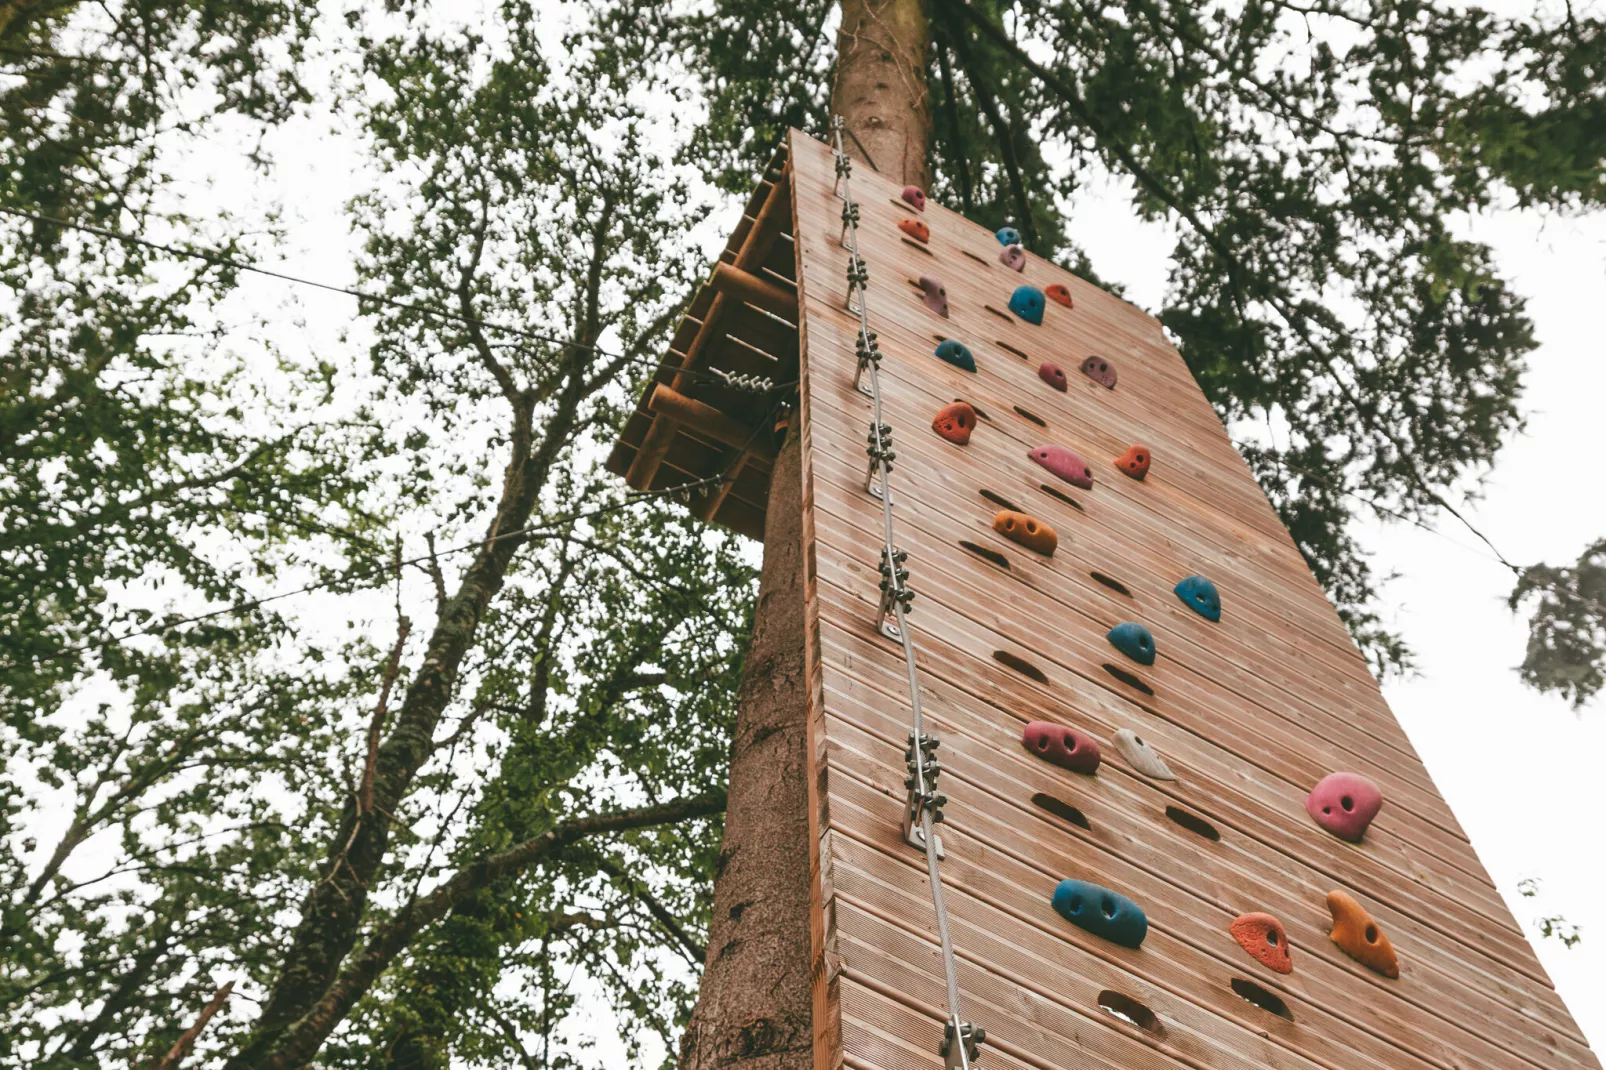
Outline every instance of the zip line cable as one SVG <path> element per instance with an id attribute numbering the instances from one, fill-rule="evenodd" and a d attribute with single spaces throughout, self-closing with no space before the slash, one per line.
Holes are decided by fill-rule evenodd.
<path id="1" fill-rule="evenodd" d="M 90 224 L 48 216 L 0 204 L 0 213 L 47 225 L 83 232 L 110 240 L 255 274 L 293 284 L 352 297 L 360 301 L 422 314 L 446 321 L 511 335 L 548 346 L 583 349 L 603 357 L 628 360 L 645 369 L 666 370 L 720 382 L 739 390 L 765 390 L 778 388 L 767 379 L 738 375 L 713 369 L 685 369 L 677 364 L 666 364 L 611 351 L 595 344 L 553 335 L 512 324 L 483 319 L 436 306 L 367 292 L 259 266 L 215 250 L 188 245 L 172 245 Z"/>
<path id="2" fill-rule="evenodd" d="M 832 117 L 833 155 L 842 201 L 843 243 L 849 251 L 847 309 L 859 316 L 857 389 L 871 397 L 872 409 L 867 451 L 871 460 L 866 490 L 882 502 L 882 522 L 880 632 L 901 644 L 910 695 L 912 727 L 905 756 L 909 771 L 903 827 L 905 841 L 924 850 L 946 985 L 947 1019 L 939 1052 L 949 1070 L 971 1070 L 986 1032 L 962 1018 L 956 966 L 939 867 L 942 849 L 934 831 L 947 799 L 935 789 L 941 766 L 934 753 L 940 744 L 936 736 L 925 732 L 915 648 L 907 617 L 915 593 L 907 587 L 906 553 L 895 546 L 890 475 L 894 458 L 890 426 L 884 422 L 879 373 L 880 354 L 874 332 L 870 331 L 867 303 L 868 270 L 859 252 L 857 237 L 860 207 L 852 198 L 850 182 L 852 164 L 843 147 L 844 121 L 839 114 Z M 862 380 L 868 371 L 869 390 L 865 391 Z"/>
<path id="3" fill-rule="evenodd" d="M 355 576 L 349 575 L 328 579 L 227 607 L 157 624 L 55 651 L 46 657 L 54 659 L 95 649 L 103 649 L 139 637 L 164 633 L 184 626 L 238 613 L 288 598 L 356 581 L 373 580 L 365 587 L 371 587 L 407 567 L 487 546 L 505 539 L 528 537 L 545 531 L 620 511 L 641 501 L 695 491 L 706 493 L 710 487 L 734 481 L 732 470 L 783 406 L 779 400 L 769 408 L 741 448 L 737 450 L 719 473 L 672 486 L 629 494 L 622 500 L 591 509 L 542 520 L 518 529 L 419 556 L 378 565 Z"/>

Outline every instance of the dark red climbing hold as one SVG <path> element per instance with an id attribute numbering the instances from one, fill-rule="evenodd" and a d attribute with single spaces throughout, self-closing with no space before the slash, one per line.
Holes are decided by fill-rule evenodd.
<path id="1" fill-rule="evenodd" d="M 1112 389 L 1116 386 L 1117 374 L 1114 365 L 1105 358 L 1096 355 L 1087 357 L 1082 363 L 1081 368 L 1082 373 L 1107 388 Z"/>
<path id="2" fill-rule="evenodd" d="M 1100 749 L 1096 740 L 1082 732 L 1047 721 L 1032 721 L 1023 728 L 1022 743 L 1028 751 L 1052 763 L 1079 773 L 1094 774 L 1101 761 Z"/>
<path id="3" fill-rule="evenodd" d="M 935 356 L 967 372 L 976 372 L 976 366 L 972 353 L 964 344 L 952 339 L 945 339 L 935 348 Z"/>
<path id="4" fill-rule="evenodd" d="M 929 276 L 920 276 L 919 285 L 923 293 L 923 302 L 930 309 L 945 319 L 949 317 L 949 311 L 945 288 L 941 282 Z"/>
<path id="5" fill-rule="evenodd" d="M 1286 932 L 1281 922 L 1271 914 L 1255 912 L 1241 915 L 1230 924 L 1229 931 L 1236 941 L 1255 959 L 1274 971 L 1285 974 L 1294 972 Z"/>
<path id="6" fill-rule="evenodd" d="M 1311 817 L 1322 827 L 1339 838 L 1352 842 L 1360 842 L 1368 826 L 1380 810 L 1383 800 L 1381 789 L 1371 780 L 1361 775 L 1348 772 L 1336 772 L 1322 779 L 1307 797 L 1306 808 Z"/>
<path id="7" fill-rule="evenodd" d="M 1009 310 L 1024 321 L 1034 325 L 1042 325 L 1045 306 L 1045 299 L 1042 291 L 1030 285 L 1022 285 L 1013 292 L 1008 304 Z"/>
<path id="8" fill-rule="evenodd" d="M 1054 444 L 1047 444 L 1028 451 L 1029 458 L 1064 480 L 1083 489 L 1093 489 L 1092 469 L 1082 457 L 1065 447 Z"/>
<path id="9" fill-rule="evenodd" d="M 973 407 L 963 401 L 956 401 L 942 408 L 937 414 L 932 423 L 933 430 L 940 436 L 949 441 L 959 445 L 965 445 L 969 442 L 977 420 Z"/>
<path id="10" fill-rule="evenodd" d="M 1074 308 L 1074 303 L 1068 287 L 1060 283 L 1055 283 L 1047 286 L 1044 291 L 1047 298 L 1056 302 L 1067 308 Z"/>
<path id="11" fill-rule="evenodd" d="M 1038 374 L 1041 379 L 1060 392 L 1065 392 L 1068 388 L 1067 376 L 1063 369 L 1056 364 L 1045 361 L 1039 367 Z"/>
<path id="12" fill-rule="evenodd" d="M 918 211 L 923 211 L 926 204 L 927 197 L 924 191 L 917 186 L 911 185 L 904 187 L 901 194 L 902 200 L 912 206 Z"/>
<path id="13" fill-rule="evenodd" d="M 1052 557 L 1057 547 L 1057 533 L 1047 524 L 1031 516 L 1011 510 L 1001 510 L 996 514 L 992 525 L 995 531 L 1014 542 L 1045 556 Z"/>
<path id="14" fill-rule="evenodd" d="M 1111 645 L 1128 657 L 1142 665 L 1148 666 L 1155 664 L 1156 648 L 1154 638 L 1147 628 L 1135 622 L 1124 622 L 1117 625 L 1107 633 L 1107 638 Z"/>
<path id="15" fill-rule="evenodd" d="M 1140 481 L 1144 479 L 1149 469 L 1151 460 L 1151 451 L 1145 446 L 1141 444 L 1132 444 L 1123 455 L 1115 460 L 1115 467 L 1129 477 Z"/>
<path id="16" fill-rule="evenodd" d="M 1090 882 L 1067 879 L 1057 885 L 1051 900 L 1053 908 L 1065 919 L 1089 932 L 1122 946 L 1137 949 L 1146 937 L 1148 925 L 1144 911 L 1127 897 Z"/>
<path id="17" fill-rule="evenodd" d="M 1017 272 L 1023 272 L 1026 260 L 1023 249 L 1018 245 L 1007 245 L 1001 251 L 999 259 L 1006 267 Z"/>
<path id="18" fill-rule="evenodd" d="M 911 238 L 921 243 L 929 243 L 930 231 L 926 223 L 917 219 L 903 219 L 898 222 L 899 228 Z"/>

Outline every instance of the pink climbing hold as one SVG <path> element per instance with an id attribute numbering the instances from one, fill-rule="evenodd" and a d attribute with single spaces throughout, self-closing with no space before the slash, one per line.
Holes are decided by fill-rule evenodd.
<path id="1" fill-rule="evenodd" d="M 1101 762 L 1100 748 L 1096 740 L 1082 732 L 1047 721 L 1033 721 L 1023 728 L 1022 743 L 1028 751 L 1052 763 L 1079 773 L 1094 774 Z"/>
<path id="2" fill-rule="evenodd" d="M 1023 272 L 1026 261 L 1025 253 L 1019 245 L 1007 245 L 1000 251 L 999 260 L 1007 267 L 1017 272 Z"/>
<path id="3" fill-rule="evenodd" d="M 918 211 L 923 211 L 926 203 L 927 197 L 924 191 L 917 186 L 911 185 L 904 187 L 901 196 L 903 201 L 914 207 Z"/>
<path id="4" fill-rule="evenodd" d="M 948 318 L 949 310 L 945 287 L 940 281 L 930 276 L 921 276 L 918 283 L 923 293 L 923 303 L 931 310 L 944 318 Z"/>
<path id="5" fill-rule="evenodd" d="M 1383 800 L 1381 789 L 1370 779 L 1355 773 L 1339 772 L 1324 777 L 1306 798 L 1306 809 L 1316 823 L 1337 837 L 1352 842 L 1360 842 L 1368 826 L 1380 810 Z"/>
<path id="6" fill-rule="evenodd" d="M 1068 381 L 1065 371 L 1054 363 L 1045 361 L 1039 367 L 1038 374 L 1041 379 L 1060 392 L 1066 392 L 1068 388 Z"/>
<path id="7" fill-rule="evenodd" d="M 1063 446 L 1047 444 L 1028 451 L 1028 457 L 1060 478 L 1080 488 L 1089 490 L 1093 488 L 1092 469 L 1082 457 Z"/>

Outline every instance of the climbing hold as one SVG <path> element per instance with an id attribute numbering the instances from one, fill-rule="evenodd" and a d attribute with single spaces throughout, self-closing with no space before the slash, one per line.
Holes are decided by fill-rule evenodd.
<path id="1" fill-rule="evenodd" d="M 1097 741 L 1084 733 L 1048 721 L 1032 721 L 1023 728 L 1022 743 L 1028 751 L 1052 763 L 1079 773 L 1094 774 L 1102 760 Z"/>
<path id="2" fill-rule="evenodd" d="M 1042 380 L 1061 392 L 1065 392 L 1068 388 L 1067 378 L 1064 370 L 1054 363 L 1045 361 L 1039 366 L 1038 375 Z"/>
<path id="3" fill-rule="evenodd" d="M 1029 458 L 1064 480 L 1083 489 L 1091 490 L 1093 485 L 1091 468 L 1084 459 L 1074 452 L 1062 446 L 1049 444 L 1032 449 L 1028 454 Z"/>
<path id="4" fill-rule="evenodd" d="M 1155 641 L 1149 630 L 1142 625 L 1134 622 L 1124 622 L 1117 625 L 1107 633 L 1107 638 L 1114 647 L 1133 660 L 1145 666 L 1154 664 L 1156 653 Z"/>
<path id="5" fill-rule="evenodd" d="M 1024 285 L 1017 288 L 1011 296 L 1008 307 L 1021 319 L 1034 325 L 1041 325 L 1045 306 L 1045 299 L 1042 291 L 1032 286 Z"/>
<path id="6" fill-rule="evenodd" d="M 963 370 L 974 373 L 977 369 L 974 359 L 968 348 L 963 344 L 953 339 L 945 339 L 936 347 L 935 355 L 941 359 Z"/>
<path id="7" fill-rule="evenodd" d="M 1360 842 L 1368 826 L 1380 810 L 1383 800 L 1381 789 L 1370 779 L 1356 773 L 1338 772 L 1324 777 L 1309 794 L 1305 803 L 1307 811 L 1317 824 L 1336 836 L 1351 842 Z"/>
<path id="8" fill-rule="evenodd" d="M 1081 368 L 1082 373 L 1105 387 L 1113 390 L 1117 380 L 1117 374 L 1114 365 L 1104 358 L 1095 355 L 1087 357 L 1082 363 Z"/>
<path id="9" fill-rule="evenodd" d="M 1389 940 L 1355 899 L 1343 891 L 1336 890 L 1328 893 L 1327 902 L 1333 921 L 1330 937 L 1338 946 L 1358 962 L 1379 973 L 1391 978 L 1399 977 L 1398 960 Z"/>
<path id="10" fill-rule="evenodd" d="M 926 204 L 927 197 L 924 191 L 917 186 L 909 185 L 902 190 L 901 196 L 904 201 L 919 211 L 923 211 Z"/>
<path id="11" fill-rule="evenodd" d="M 928 243 L 930 235 L 929 227 L 924 221 L 916 219 L 903 219 L 898 222 L 899 228 L 909 237 L 921 243 Z"/>
<path id="12" fill-rule="evenodd" d="M 1001 510 L 995 516 L 993 522 L 994 530 L 1020 545 L 1051 558 L 1057 547 L 1057 534 L 1049 525 L 1028 515 L 1010 510 Z"/>
<path id="13" fill-rule="evenodd" d="M 1055 283 L 1045 287 L 1045 294 L 1047 298 L 1056 302 L 1067 308 L 1074 308 L 1074 303 L 1068 287 L 1060 283 Z"/>
<path id="14" fill-rule="evenodd" d="M 1176 780 L 1175 776 L 1163 760 L 1144 740 L 1129 729 L 1120 729 L 1114 734 L 1113 741 L 1117 750 L 1137 772 L 1152 779 L 1163 780 Z"/>
<path id="15" fill-rule="evenodd" d="M 1232 921 L 1229 930 L 1234 939 L 1255 959 L 1274 971 L 1285 974 L 1294 972 L 1286 932 L 1281 922 L 1271 914 L 1256 912 L 1243 914 Z"/>
<path id="16" fill-rule="evenodd" d="M 1023 272 L 1026 260 L 1024 252 L 1019 245 L 1007 245 L 1001 251 L 999 259 L 1005 266 L 1017 272 Z"/>
<path id="17" fill-rule="evenodd" d="M 949 441 L 959 445 L 965 445 L 969 442 L 976 423 L 976 415 L 974 409 L 968 403 L 957 401 L 941 408 L 932 422 L 932 429 L 940 436 Z"/>
<path id="18" fill-rule="evenodd" d="M 1199 575 L 1192 575 L 1178 582 L 1174 588 L 1174 592 L 1183 603 L 1203 617 L 1213 622 L 1221 620 L 1221 605 L 1219 592 L 1211 580 Z"/>
<path id="19" fill-rule="evenodd" d="M 1065 878 L 1057 885 L 1052 898 L 1052 907 L 1065 919 L 1089 932 L 1120 945 L 1135 949 L 1141 945 L 1147 933 L 1148 923 L 1143 910 L 1125 896 L 1093 883 Z"/>
<path id="20" fill-rule="evenodd" d="M 1116 468 L 1134 480 L 1142 481 L 1148 472 L 1151 460 L 1151 451 L 1145 446 L 1141 444 L 1133 444 L 1114 462 Z"/>
<path id="21" fill-rule="evenodd" d="M 1021 245 L 1021 238 L 1019 232 L 1013 227 L 1005 226 L 995 232 L 995 236 L 1002 246 Z"/>
<path id="22" fill-rule="evenodd" d="M 927 307 L 944 318 L 948 318 L 949 313 L 945 287 L 941 282 L 929 276 L 920 276 L 919 285 L 923 293 L 923 301 Z"/>

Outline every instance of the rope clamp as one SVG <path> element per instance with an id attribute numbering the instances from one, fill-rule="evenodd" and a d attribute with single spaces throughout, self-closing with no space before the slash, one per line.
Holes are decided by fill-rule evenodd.
<path id="1" fill-rule="evenodd" d="M 985 1030 L 968 1022 L 951 1019 L 945 1023 L 944 1037 L 938 1052 L 944 1057 L 945 1070 L 973 1070 L 980 1055 L 980 1046 L 985 1040 Z M 961 1043 L 956 1044 L 952 1041 L 956 1033 L 961 1039 Z"/>

